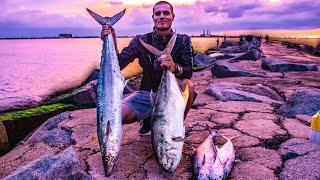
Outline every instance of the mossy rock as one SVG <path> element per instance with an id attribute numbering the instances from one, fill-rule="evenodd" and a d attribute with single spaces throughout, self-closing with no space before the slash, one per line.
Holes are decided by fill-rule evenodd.
<path id="1" fill-rule="evenodd" d="M 6 131 L 5 127 L 1 121 L 0 122 L 0 156 L 1 156 L 6 152 L 8 151 L 9 147 L 8 137 Z"/>
<path id="2" fill-rule="evenodd" d="M 33 131 L 48 119 L 65 111 L 74 110 L 78 109 L 75 106 L 70 104 L 57 103 L 55 104 L 43 105 L 38 107 L 22 110 L 11 112 L 5 113 L 0 115 L 0 119 L 5 127 L 8 137 L 8 141 L 11 147 L 13 146 L 26 137 L 30 133 Z"/>

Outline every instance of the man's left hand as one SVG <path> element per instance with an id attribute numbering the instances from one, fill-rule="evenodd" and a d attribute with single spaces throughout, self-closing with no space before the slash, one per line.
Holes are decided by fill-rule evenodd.
<path id="1" fill-rule="evenodd" d="M 165 68 L 174 73 L 175 69 L 175 64 L 173 60 L 171 55 L 163 55 L 159 57 L 160 67 L 164 69 Z"/>

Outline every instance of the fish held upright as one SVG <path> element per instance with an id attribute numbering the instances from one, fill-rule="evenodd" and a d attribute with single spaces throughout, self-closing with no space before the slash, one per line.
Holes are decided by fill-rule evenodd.
<path id="1" fill-rule="evenodd" d="M 120 72 L 120 68 L 112 35 L 110 34 L 103 38 L 103 46 L 100 65 L 100 70 L 98 78 L 97 99 L 97 131 L 99 143 L 104 168 L 106 176 L 110 176 L 113 168 L 115 165 L 119 155 L 122 136 L 121 102 L 122 98 L 123 90 L 125 85 L 124 80 Z M 112 17 L 103 17 L 88 9 L 87 8 L 88 13 L 99 23 L 102 25 L 114 25 L 125 13 L 125 9 Z"/>
<path id="2" fill-rule="evenodd" d="M 153 152 L 158 163 L 162 168 L 169 172 L 173 172 L 177 167 L 181 159 L 182 155 L 183 146 L 185 137 L 185 129 L 183 124 L 184 116 L 184 112 L 186 107 L 186 103 L 179 88 L 177 80 L 174 74 L 168 70 L 166 68 L 163 73 L 156 97 L 154 103 L 153 112 L 152 110 L 151 118 L 152 126 L 151 131 Z M 163 55 L 170 54 L 172 50 L 175 43 L 176 37 L 176 32 L 174 34 L 168 43 L 166 48 L 162 51 L 161 51 L 146 43 L 140 40 L 141 44 L 149 51 L 159 57 Z"/>

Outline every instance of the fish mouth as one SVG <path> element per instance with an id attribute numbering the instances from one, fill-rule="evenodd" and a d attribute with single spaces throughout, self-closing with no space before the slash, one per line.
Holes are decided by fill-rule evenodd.
<path id="1" fill-rule="evenodd" d="M 114 168 L 115 164 L 117 158 L 112 158 L 114 157 L 106 155 L 104 156 L 103 157 L 103 164 L 105 172 L 105 174 L 108 178 L 110 176 Z"/>

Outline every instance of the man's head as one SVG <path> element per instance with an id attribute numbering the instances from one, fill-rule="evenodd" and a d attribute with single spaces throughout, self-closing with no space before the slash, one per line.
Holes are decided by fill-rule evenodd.
<path id="1" fill-rule="evenodd" d="M 153 8 L 153 14 L 152 16 L 154 24 L 155 29 L 159 30 L 160 31 L 165 31 L 171 29 L 171 26 L 175 16 L 173 12 L 173 8 L 171 4 L 169 2 L 165 1 L 160 1 L 156 3 Z"/>

